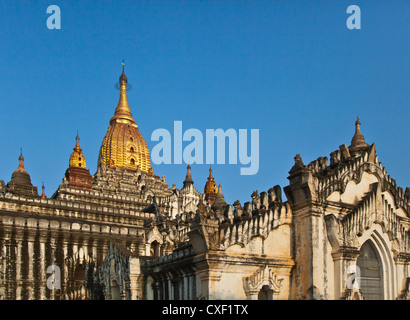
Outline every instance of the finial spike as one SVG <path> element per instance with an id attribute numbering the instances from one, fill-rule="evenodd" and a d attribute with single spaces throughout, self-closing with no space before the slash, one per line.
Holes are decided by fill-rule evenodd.
<path id="1" fill-rule="evenodd" d="M 136 124 L 134 118 L 133 120 L 132 115 L 127 99 L 127 85 L 128 81 L 124 71 L 124 64 L 126 63 L 122 62 L 123 68 L 122 73 L 119 78 L 120 90 L 120 98 L 116 110 L 115 108 L 114 116 L 110 119 L 110 124 L 117 119 L 121 119 L 126 121 L 127 123 L 131 123 Z"/>
<path id="2" fill-rule="evenodd" d="M 42 182 L 42 193 L 40 197 L 43 199 L 46 199 L 46 196 L 44 191 L 45 189 L 44 182 Z"/>
<path id="3" fill-rule="evenodd" d="M 26 172 L 25 168 L 24 167 L 24 158 L 22 154 L 22 148 L 20 148 L 20 155 L 18 159 L 19 160 L 19 164 L 17 170 Z"/>
<path id="4" fill-rule="evenodd" d="M 127 84 L 127 78 L 125 74 L 124 67 L 125 66 L 124 59 L 122 63 L 121 62 L 122 66 L 122 73 L 119 80 L 121 85 L 121 83 Z"/>
<path id="5" fill-rule="evenodd" d="M 183 183 L 184 185 L 184 187 L 190 184 L 192 185 L 194 183 L 192 179 L 191 172 L 191 167 L 189 163 L 187 167 L 187 172 L 186 177 Z"/>
<path id="6" fill-rule="evenodd" d="M 210 164 L 209 173 L 208 180 L 213 180 L 214 179 L 212 175 L 212 171 L 213 171 L 211 166 Z"/>
<path id="7" fill-rule="evenodd" d="M 72 149 L 76 152 L 81 153 L 82 151 L 81 146 L 80 148 L 79 142 L 80 138 L 79 137 L 78 131 L 77 129 L 76 143 L 75 147 Z"/>

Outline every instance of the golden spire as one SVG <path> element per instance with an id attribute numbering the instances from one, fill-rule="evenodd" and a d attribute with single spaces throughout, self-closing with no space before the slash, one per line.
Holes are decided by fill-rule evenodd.
<path id="1" fill-rule="evenodd" d="M 135 125 L 136 126 L 137 125 L 135 121 L 132 116 L 131 110 L 128 103 L 127 96 L 127 78 L 125 74 L 124 68 L 125 64 L 123 59 L 122 66 L 123 68 L 122 73 L 119 79 L 120 87 L 120 96 L 118 104 L 115 110 L 114 115 L 110 120 L 110 124 L 114 122 L 116 120 L 125 123 L 131 123 Z"/>
<path id="2" fill-rule="evenodd" d="M 218 191 L 218 190 L 215 180 L 214 182 L 214 178 L 212 175 L 212 169 L 210 166 L 209 172 L 210 172 L 208 177 L 207 180 L 208 180 L 205 185 L 204 192 L 206 194 L 214 194 L 216 195 Z"/>
<path id="3" fill-rule="evenodd" d="M 45 189 L 44 183 L 42 183 L 42 193 L 40 197 L 43 199 L 46 199 L 47 198 L 44 191 Z"/>
<path id="4" fill-rule="evenodd" d="M 74 152 L 72 152 L 69 162 L 69 167 L 75 167 L 82 168 L 86 168 L 86 163 L 85 158 L 82 152 L 82 150 L 79 144 L 79 141 L 80 139 L 77 131 L 76 142 L 76 144 L 74 148 L 73 147 Z"/>
<path id="5" fill-rule="evenodd" d="M 127 99 L 127 78 L 124 71 L 124 61 L 122 64 L 123 68 L 122 73 L 119 79 L 120 83 L 120 98 L 113 117 L 111 118 L 109 127 L 100 148 L 98 164 L 103 163 L 111 167 L 117 167 L 135 170 L 139 169 L 144 172 L 154 174 L 151 167 L 149 150 L 146 142 L 142 136 L 132 115 Z"/>

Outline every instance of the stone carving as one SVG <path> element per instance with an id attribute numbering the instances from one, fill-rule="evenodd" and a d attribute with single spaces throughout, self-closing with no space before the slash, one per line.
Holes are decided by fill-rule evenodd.
<path id="1" fill-rule="evenodd" d="M 330 214 L 330 215 L 325 216 L 325 218 L 327 233 L 328 239 L 333 248 L 337 248 L 341 245 L 342 241 L 340 234 L 340 228 L 339 221 L 334 215 Z"/>
<path id="2" fill-rule="evenodd" d="M 233 203 L 234 211 L 234 221 L 237 222 L 241 220 L 242 219 L 246 218 L 244 214 L 244 211 L 241 205 L 239 200 L 237 200 Z"/>
<path id="3" fill-rule="evenodd" d="M 330 166 L 333 167 L 339 164 L 341 160 L 341 151 L 339 150 L 337 150 L 330 153 Z"/>
<path id="4" fill-rule="evenodd" d="M 363 296 L 360 290 L 361 289 L 346 289 L 342 295 L 341 298 L 341 300 L 364 300 Z"/>
<path id="5" fill-rule="evenodd" d="M 229 224 L 233 224 L 234 222 L 234 213 L 231 205 L 227 205 L 225 208 L 224 215 L 226 220 Z"/>
<path id="6" fill-rule="evenodd" d="M 405 197 L 408 199 L 410 199 L 410 188 L 407 187 L 405 190 Z"/>
<path id="7" fill-rule="evenodd" d="M 244 289 L 249 299 L 257 299 L 258 294 L 264 285 L 267 285 L 272 292 L 274 297 L 279 295 L 282 285 L 283 278 L 279 278 L 274 272 L 273 268 L 266 265 L 262 267 L 252 275 L 243 279 L 244 285 Z"/>
<path id="8" fill-rule="evenodd" d="M 143 212 L 147 212 L 157 214 L 159 213 L 158 208 L 158 206 L 155 195 L 152 198 L 152 203 L 140 211 Z M 148 197 L 148 200 L 151 200 L 150 197 Z"/>
<path id="9" fill-rule="evenodd" d="M 214 217 L 211 214 L 209 206 L 206 206 L 203 201 L 200 201 L 198 204 L 197 208 L 196 213 L 206 218 L 207 219 L 211 219 Z"/>
<path id="10" fill-rule="evenodd" d="M 258 191 L 257 190 L 253 192 L 251 196 L 252 200 L 252 211 L 257 210 L 259 210 L 261 205 L 261 202 Z"/>
<path id="11" fill-rule="evenodd" d="M 222 223 L 226 222 L 226 218 L 224 214 L 224 208 L 220 207 L 215 207 L 212 209 L 214 213 L 214 217 L 220 222 L 218 223 Z"/>
<path id="12" fill-rule="evenodd" d="M 401 293 L 398 298 L 400 300 L 410 300 L 410 277 L 407 277 L 405 281 L 404 289 L 401 292 Z"/>
<path id="13" fill-rule="evenodd" d="M 65 273 L 67 277 L 65 284 L 67 288 L 64 298 L 71 300 L 86 300 L 90 298 L 91 283 L 93 275 L 93 270 L 95 266 L 95 258 L 89 255 L 87 255 L 81 246 L 78 251 L 70 257 L 65 259 Z"/>
<path id="14" fill-rule="evenodd" d="M 271 204 L 273 202 L 282 202 L 282 196 L 281 189 L 279 185 L 277 185 L 268 190 L 268 196 L 269 204 Z"/>
<path id="15" fill-rule="evenodd" d="M 268 194 L 265 192 L 261 192 L 260 197 L 261 206 L 259 207 L 262 209 L 266 209 L 264 210 L 268 209 L 269 205 Z"/>
<path id="16" fill-rule="evenodd" d="M 350 159 L 351 157 L 349 149 L 345 144 L 341 145 L 339 147 L 341 154 L 341 161 L 344 161 Z"/>
<path id="17" fill-rule="evenodd" d="M 291 174 L 301 169 L 306 167 L 303 162 L 302 158 L 300 154 L 297 154 L 294 158 L 295 163 L 294 164 L 294 165 L 289 172 Z"/>
<path id="18" fill-rule="evenodd" d="M 234 209 L 234 213 L 235 221 L 239 221 L 241 219 L 251 219 L 252 217 L 251 205 L 250 202 L 245 203 L 245 208 L 242 207 L 240 202 L 241 201 L 237 200 L 233 203 Z"/>
<path id="19" fill-rule="evenodd" d="M 374 142 L 371 146 L 371 148 L 368 154 L 368 158 L 367 161 L 370 162 L 375 163 L 377 162 L 377 158 L 376 153 L 375 143 Z"/>
<path id="20" fill-rule="evenodd" d="M 251 202 L 245 202 L 244 207 L 244 211 L 243 216 L 247 219 L 253 218 L 252 217 L 252 215 Z"/>
<path id="21" fill-rule="evenodd" d="M 120 300 L 130 299 L 131 292 L 130 289 L 130 284 L 129 255 L 123 253 L 119 249 L 113 242 L 110 242 L 109 250 L 102 264 L 99 269 L 99 275 L 104 295 L 109 300 Z"/>

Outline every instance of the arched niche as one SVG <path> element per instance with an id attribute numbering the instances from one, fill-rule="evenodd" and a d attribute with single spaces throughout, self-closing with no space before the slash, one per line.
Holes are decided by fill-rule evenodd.
<path id="1" fill-rule="evenodd" d="M 383 264 L 380 256 L 377 249 L 371 240 L 367 240 L 360 249 L 360 254 L 357 260 L 357 265 L 359 273 L 360 273 L 357 278 L 362 295 L 365 300 L 383 300 L 384 298 Z"/>

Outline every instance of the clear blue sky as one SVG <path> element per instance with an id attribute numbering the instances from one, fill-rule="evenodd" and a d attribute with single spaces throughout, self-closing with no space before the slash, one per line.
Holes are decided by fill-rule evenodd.
<path id="1" fill-rule="evenodd" d="M 409 160 L 410 42 L 410 1 L 230 1 L 58 1 L 0 1 L 0 103 L 1 153 L 0 178 L 7 183 L 16 167 L 21 146 L 25 159 L 25 166 L 39 191 L 44 180 L 47 196 L 51 196 L 61 182 L 68 165 L 77 132 L 91 173 L 95 174 L 99 149 L 118 101 L 119 92 L 115 87 L 121 72 L 121 60 L 125 59 L 127 76 L 132 88 L 128 95 L 130 106 L 141 131 L 151 150 L 156 143 L 150 140 L 151 133 L 159 127 L 173 131 L 173 120 L 182 120 L 184 128 L 213 129 L 260 129 L 260 167 L 257 176 L 240 176 L 239 165 L 213 165 L 216 182 L 221 183 L 226 200 L 231 203 L 238 199 L 242 202 L 249 201 L 253 190 L 265 191 L 276 184 L 285 187 L 295 154 L 300 153 L 305 164 L 321 156 L 327 156 L 342 144 L 350 145 L 356 117 L 360 116 L 363 133 L 368 143 L 375 143 L 380 160 L 400 187 L 410 186 Z M 153 165 L 155 173 L 180 188 L 185 177 L 186 165 Z M 348 30 L 346 9 L 352 3 L 361 7 L 361 30 Z M 57 4 L 61 10 L 61 30 L 49 30 L 46 25 L 48 5 Z M 202 192 L 208 174 L 208 165 L 193 165 L 192 172 L 195 185 Z"/>

